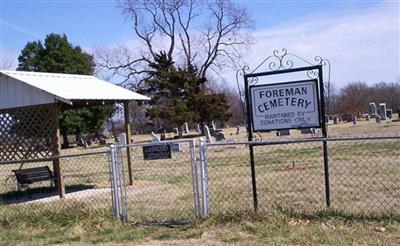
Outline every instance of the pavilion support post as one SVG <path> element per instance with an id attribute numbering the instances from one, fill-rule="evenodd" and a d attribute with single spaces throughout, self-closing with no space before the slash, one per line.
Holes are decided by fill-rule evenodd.
<path id="1" fill-rule="evenodd" d="M 131 142 L 131 133 L 130 120 L 129 105 L 129 101 L 125 101 L 123 105 L 124 111 L 125 130 L 126 140 L 126 144 L 129 145 Z M 127 154 L 128 174 L 129 181 L 129 185 L 133 185 L 132 169 L 132 165 L 130 148 L 128 147 L 126 149 Z"/>
<path id="2" fill-rule="evenodd" d="M 54 114 L 53 112 L 53 117 L 54 117 L 53 121 L 55 125 L 53 132 L 53 157 L 55 156 L 59 156 L 61 151 L 61 139 L 59 123 L 58 117 L 59 111 L 59 105 L 55 104 L 53 108 Z M 60 198 L 64 198 L 65 196 L 65 190 L 63 174 L 62 167 L 60 163 L 60 159 L 59 158 L 55 158 L 54 160 L 53 158 L 53 169 L 57 177 L 56 181 L 56 185 L 58 193 Z"/>

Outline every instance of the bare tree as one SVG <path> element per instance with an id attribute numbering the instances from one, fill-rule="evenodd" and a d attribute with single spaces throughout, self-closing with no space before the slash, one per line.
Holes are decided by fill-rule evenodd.
<path id="1" fill-rule="evenodd" d="M 206 77 L 210 70 L 217 73 L 227 68 L 237 68 L 241 61 L 243 49 L 251 42 L 251 36 L 249 32 L 252 28 L 252 21 L 246 9 L 239 5 L 226 0 L 205 1 L 187 0 L 124 0 L 118 3 L 128 20 L 132 22 L 134 33 L 144 48 L 133 54 L 131 50 L 126 47 L 119 47 L 111 49 L 101 49 L 97 54 L 97 62 L 100 67 L 106 68 L 123 77 L 123 83 L 128 82 L 137 87 L 148 75 L 148 65 L 161 50 L 165 51 L 170 59 L 174 61 L 180 67 L 194 66 L 198 68 L 198 72 L 201 77 Z"/>
<path id="2" fill-rule="evenodd" d="M 4 52 L 1 56 L 0 61 L 0 69 L 6 70 L 9 69 L 15 69 L 16 67 L 16 59 L 10 55 L 5 53 Z"/>
<path id="3" fill-rule="evenodd" d="M 340 94 L 340 113 L 361 113 L 366 112 L 369 106 L 369 103 L 371 99 L 371 91 L 369 86 L 364 82 L 353 82 L 355 83 L 350 83 L 341 89 Z"/>
<path id="4" fill-rule="evenodd" d="M 369 111 L 369 102 L 382 103 L 386 103 L 388 107 L 392 109 L 396 112 L 400 107 L 400 82 L 392 83 L 382 82 L 371 85 L 367 85 L 366 83 L 362 82 L 354 82 L 346 85 L 340 90 L 339 94 L 335 95 L 336 104 L 338 105 L 335 112 L 344 113 L 364 113 Z"/>
<path id="5" fill-rule="evenodd" d="M 222 123 L 226 123 L 231 126 L 234 126 L 241 125 L 245 124 L 246 116 L 244 110 L 243 112 L 242 103 L 240 96 L 237 92 L 235 88 L 230 85 L 223 83 L 215 81 L 211 78 L 210 80 L 214 82 L 208 89 L 209 89 L 211 93 L 213 93 L 224 94 L 227 100 L 229 105 L 229 109 L 228 111 L 232 114 L 228 121 L 226 122 L 220 122 Z"/>

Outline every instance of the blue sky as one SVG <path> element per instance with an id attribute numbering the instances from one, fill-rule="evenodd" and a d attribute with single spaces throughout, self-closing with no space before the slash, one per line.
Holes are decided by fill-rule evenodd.
<path id="1" fill-rule="evenodd" d="M 342 83 L 357 80 L 365 80 L 372 83 L 378 80 L 397 80 L 399 73 L 399 5 L 397 1 L 310 1 L 284 1 L 236 1 L 240 4 L 247 6 L 251 13 L 256 25 L 255 33 L 256 43 L 252 48 L 253 52 L 249 56 L 249 60 L 258 62 L 263 59 L 259 54 L 258 49 L 270 51 L 285 47 L 310 59 L 316 55 L 326 55 L 344 69 L 335 70 L 335 79 Z M 96 45 L 107 45 L 111 46 L 129 42 L 134 39 L 133 33 L 117 5 L 117 1 L 78 1 L 74 0 L 66 1 L 0 0 L 1 4 L 0 18 L 1 30 L 0 36 L 2 57 L 12 57 L 14 61 L 19 52 L 28 41 L 43 39 L 46 34 L 53 32 L 66 34 L 71 42 L 89 51 Z M 378 52 L 385 53 L 392 65 L 388 69 L 386 64 L 381 64 L 382 68 L 378 70 L 371 66 L 368 70 L 372 69 L 371 76 L 363 76 L 361 72 L 365 64 L 360 64 L 354 75 L 346 70 L 349 61 L 336 55 L 344 48 L 350 52 L 342 55 L 349 57 L 358 56 L 363 59 L 369 55 L 374 65 L 380 64 L 374 60 L 381 58 L 370 51 L 370 47 Z M 367 25 L 366 28 L 374 28 L 380 20 L 389 14 L 391 19 L 386 22 L 390 24 L 391 28 L 382 33 L 382 28 L 377 28 L 378 35 L 389 35 L 389 45 L 387 40 L 375 40 L 376 34 L 373 42 L 363 49 L 366 54 L 359 51 L 356 45 L 365 33 L 370 33 L 368 29 L 357 30 L 368 21 L 375 24 Z M 337 39 L 337 32 L 333 30 L 335 26 L 340 24 L 340 20 L 348 24 L 343 31 L 345 38 Z M 305 44 L 313 41 L 317 43 L 314 50 L 309 50 L 309 47 L 300 47 L 298 43 L 288 42 L 288 40 L 296 40 Z M 333 39 L 342 42 L 334 45 L 321 47 L 321 43 L 327 43 Z M 360 34 L 349 41 L 347 31 L 350 35 L 355 31 Z M 232 80 L 232 73 L 228 72 L 223 79 Z M 349 42 L 355 42 L 355 47 L 345 47 Z M 338 52 L 327 52 L 327 49 L 338 49 Z M 322 36 L 327 35 L 336 35 L 331 37 Z M 376 76 L 372 72 L 381 74 Z M 386 23 L 380 23 L 385 27 Z M 372 37 L 366 37 L 369 41 Z M 358 61 L 354 59 L 353 63 Z"/>

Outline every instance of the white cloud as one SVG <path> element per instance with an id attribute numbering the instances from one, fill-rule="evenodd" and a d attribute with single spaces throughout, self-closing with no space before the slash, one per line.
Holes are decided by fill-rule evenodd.
<path id="1" fill-rule="evenodd" d="M 24 28 L 24 27 L 17 25 L 14 24 L 1 19 L 0 20 L 0 25 L 19 33 L 30 36 L 33 36 L 39 38 L 43 37 L 39 34 L 35 32 L 33 32 Z"/>
<path id="2" fill-rule="evenodd" d="M 400 78 L 399 57 L 399 35 L 400 31 L 399 18 L 399 3 L 390 3 L 386 2 L 369 9 L 356 11 L 337 11 L 329 13 L 310 15 L 302 19 L 280 25 L 276 27 L 258 30 L 254 34 L 256 41 L 248 55 L 247 61 L 251 68 L 255 68 L 259 63 L 276 49 L 286 48 L 290 52 L 312 61 L 315 56 L 321 56 L 330 60 L 332 65 L 331 74 L 331 81 L 339 87 L 351 81 L 364 81 L 368 83 L 373 83 L 381 81 L 396 81 Z M 234 81 L 234 75 L 230 74 L 225 78 L 230 81 Z"/>

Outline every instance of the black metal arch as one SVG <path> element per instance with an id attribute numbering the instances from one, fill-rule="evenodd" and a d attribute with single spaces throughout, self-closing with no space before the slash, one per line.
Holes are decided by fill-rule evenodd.
<path id="1" fill-rule="evenodd" d="M 236 80 L 238 92 L 242 103 L 242 108 L 244 115 L 246 106 L 245 95 L 245 88 L 241 88 L 240 82 L 245 76 L 249 78 L 249 84 L 253 85 L 258 83 L 258 77 L 267 74 L 275 74 L 299 71 L 300 68 L 321 66 L 322 72 L 326 75 L 323 83 L 324 95 L 327 100 L 325 100 L 325 106 L 329 110 L 325 113 L 329 114 L 330 82 L 331 84 L 331 62 L 327 59 L 317 55 L 312 62 L 293 53 L 289 53 L 285 48 L 279 49 L 281 50 L 276 49 L 252 70 L 247 65 L 236 71 Z M 313 79 L 318 77 L 318 69 L 309 69 L 305 70 L 307 78 Z"/>

